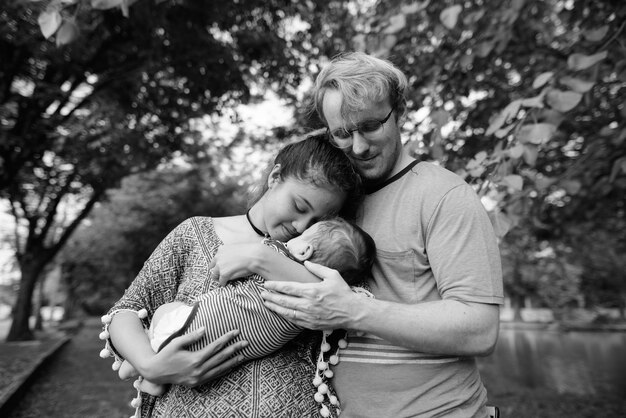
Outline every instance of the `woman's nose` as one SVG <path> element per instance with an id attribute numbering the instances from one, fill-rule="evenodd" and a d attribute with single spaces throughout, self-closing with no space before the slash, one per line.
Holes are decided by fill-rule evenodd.
<path id="1" fill-rule="evenodd" d="M 313 222 L 312 223 L 312 218 L 308 217 L 303 217 L 293 222 L 293 227 L 297 230 L 298 234 L 302 234 Z"/>

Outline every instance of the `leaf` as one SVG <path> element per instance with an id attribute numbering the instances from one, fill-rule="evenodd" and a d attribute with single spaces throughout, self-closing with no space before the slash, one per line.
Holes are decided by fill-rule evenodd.
<path id="1" fill-rule="evenodd" d="M 471 54 L 465 54 L 460 58 L 459 63 L 460 67 L 465 71 L 469 70 L 473 62 L 474 58 L 475 57 Z"/>
<path id="2" fill-rule="evenodd" d="M 488 155 L 489 154 L 485 151 L 481 151 L 477 153 L 474 158 L 477 162 L 481 163 L 487 159 Z"/>
<path id="3" fill-rule="evenodd" d="M 557 127 L 560 126 L 561 122 L 565 119 L 565 116 L 560 112 L 553 109 L 548 108 L 544 108 L 538 115 L 538 122 L 549 123 Z"/>
<path id="4" fill-rule="evenodd" d="M 523 188 L 523 180 L 522 176 L 518 175 L 508 175 L 502 179 L 502 183 L 508 187 L 510 192 L 511 191 L 521 191 Z"/>
<path id="5" fill-rule="evenodd" d="M 602 40 L 606 35 L 607 34 L 609 29 L 608 25 L 607 25 L 594 29 L 590 29 L 583 31 L 583 35 L 588 41 L 593 42 L 598 42 Z"/>
<path id="6" fill-rule="evenodd" d="M 523 99 L 521 101 L 521 105 L 525 107 L 540 108 L 544 108 L 544 103 L 543 101 L 545 94 L 543 93 L 539 95 L 534 97 Z"/>
<path id="7" fill-rule="evenodd" d="M 478 10 L 467 14 L 463 20 L 464 25 L 469 26 L 474 24 L 480 20 L 484 15 L 486 10 L 482 9 Z"/>
<path id="8" fill-rule="evenodd" d="M 40 28 L 43 35 L 46 39 L 50 38 L 59 28 L 62 22 L 61 14 L 57 11 L 44 11 L 39 15 L 38 19 L 38 23 Z"/>
<path id="9" fill-rule="evenodd" d="M 389 21 L 389 25 L 383 30 L 383 33 L 388 34 L 393 34 L 398 32 L 405 28 L 406 24 L 406 19 L 405 14 L 401 13 L 390 17 Z"/>
<path id="10" fill-rule="evenodd" d="M 508 135 L 512 129 L 517 125 L 513 124 L 512 124 L 508 126 L 508 127 L 500 129 L 495 132 L 495 136 L 500 139 L 501 139 Z"/>
<path id="11" fill-rule="evenodd" d="M 581 93 L 586 93 L 596 84 L 593 82 L 567 76 L 560 78 L 559 82 L 565 86 L 576 92 Z"/>
<path id="12" fill-rule="evenodd" d="M 58 31 L 56 35 L 56 45 L 59 46 L 66 45 L 70 43 L 75 40 L 78 36 L 79 31 L 77 26 L 74 21 L 66 20 L 63 24 Z"/>
<path id="13" fill-rule="evenodd" d="M 520 108 L 521 104 L 521 100 L 518 99 L 508 104 L 494 119 L 491 123 L 486 132 L 486 136 L 492 135 L 496 131 L 501 128 L 503 124 L 507 122 L 510 119 L 516 116 Z"/>
<path id="14" fill-rule="evenodd" d="M 450 119 L 450 117 L 449 113 L 445 110 L 440 109 L 431 113 L 430 117 L 433 123 L 439 127 L 441 127 L 447 124 Z"/>
<path id="15" fill-rule="evenodd" d="M 539 191 L 543 191 L 547 189 L 551 185 L 555 182 L 555 179 L 550 177 L 542 176 L 537 176 L 535 179 L 535 186 Z"/>
<path id="16" fill-rule="evenodd" d="M 511 158 L 515 159 L 519 159 L 523 155 L 524 151 L 524 146 L 523 144 L 518 142 L 512 147 L 508 150 L 508 154 Z"/>
<path id="17" fill-rule="evenodd" d="M 592 66 L 598 62 L 606 58 L 607 54 L 607 51 L 603 51 L 593 55 L 586 55 L 577 53 L 573 54 L 568 57 L 568 68 L 575 71 L 582 70 L 586 69 Z"/>
<path id="18" fill-rule="evenodd" d="M 581 183 L 579 181 L 575 180 L 565 180 L 560 183 L 560 186 L 564 188 L 567 193 L 571 195 L 575 195 L 579 192 L 582 187 Z"/>
<path id="19" fill-rule="evenodd" d="M 612 183 L 616 180 L 620 173 L 626 173 L 626 157 L 621 157 L 616 160 L 613 164 L 610 176 L 610 182 Z"/>
<path id="20" fill-rule="evenodd" d="M 488 212 L 489 217 L 492 223 L 494 231 L 497 237 L 500 238 L 504 237 L 509 230 L 515 225 L 506 215 L 496 208 L 494 211 Z"/>
<path id="21" fill-rule="evenodd" d="M 416 13 L 425 9 L 429 5 L 430 1 L 431 0 L 427 0 L 423 2 L 415 2 L 409 5 L 405 5 L 401 6 L 401 12 L 405 14 L 411 14 Z"/>
<path id="22" fill-rule="evenodd" d="M 443 10 L 440 14 L 440 20 L 445 27 L 449 29 L 453 29 L 456 25 L 458 20 L 459 15 L 462 10 L 462 5 L 455 5 L 447 8 Z"/>
<path id="23" fill-rule="evenodd" d="M 496 44 L 492 41 L 489 42 L 485 41 L 487 42 L 482 42 L 476 46 L 476 53 L 479 57 L 484 58 L 488 56 Z"/>
<path id="24" fill-rule="evenodd" d="M 546 123 L 538 123 L 534 124 L 529 124 L 523 125 L 517 133 L 517 139 L 522 143 L 527 143 L 539 145 L 547 142 L 557 130 L 556 126 Z"/>
<path id="25" fill-rule="evenodd" d="M 485 169 L 483 166 L 479 165 L 480 166 L 476 166 L 470 169 L 468 169 L 468 173 L 473 177 L 479 177 L 484 173 Z"/>
<path id="26" fill-rule="evenodd" d="M 546 100 L 549 106 L 554 109 L 562 112 L 566 112 L 574 108 L 580 102 L 582 98 L 582 94 L 577 92 L 569 91 L 562 91 L 553 89 L 547 92 Z"/>
<path id="27" fill-rule="evenodd" d="M 532 86 L 535 89 L 539 88 L 543 86 L 553 77 L 554 73 L 552 72 L 546 72 L 539 74 L 534 80 Z"/>
<path id="28" fill-rule="evenodd" d="M 124 1 L 125 0 L 91 0 L 91 2 L 92 8 L 101 10 L 105 10 L 121 6 Z"/>
<path id="29" fill-rule="evenodd" d="M 538 154 L 538 150 L 537 146 L 531 145 L 525 145 L 524 148 L 523 158 L 526 164 L 531 165 L 529 166 L 534 166 L 536 162 Z"/>

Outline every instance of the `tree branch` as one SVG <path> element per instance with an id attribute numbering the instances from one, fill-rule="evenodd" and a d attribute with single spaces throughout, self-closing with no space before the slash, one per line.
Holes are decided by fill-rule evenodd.
<path id="1" fill-rule="evenodd" d="M 60 250 L 71 236 L 74 231 L 79 225 L 82 220 L 87 217 L 94 205 L 100 200 L 104 193 L 105 193 L 106 189 L 100 189 L 96 190 L 95 189 L 93 194 L 78 216 L 72 221 L 62 234 L 58 241 L 49 248 L 49 259 L 52 259 Z"/>
<path id="2" fill-rule="evenodd" d="M 44 225 L 41 230 L 40 235 L 44 241 L 49 230 L 54 222 L 54 219 L 57 213 L 57 209 L 60 202 L 65 195 L 67 191 L 70 187 L 72 181 L 76 176 L 75 172 L 69 175 L 66 182 L 61 188 L 54 199 L 50 201 L 45 210 L 47 213 L 45 220 Z"/>

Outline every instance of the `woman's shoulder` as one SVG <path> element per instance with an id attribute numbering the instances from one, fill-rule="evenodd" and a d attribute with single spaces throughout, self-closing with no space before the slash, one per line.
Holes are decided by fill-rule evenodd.
<path id="1" fill-rule="evenodd" d="M 214 219 L 211 217 L 196 216 L 185 219 L 174 229 L 173 233 L 178 236 L 186 236 L 205 237 L 214 235 L 215 228 L 214 223 Z"/>

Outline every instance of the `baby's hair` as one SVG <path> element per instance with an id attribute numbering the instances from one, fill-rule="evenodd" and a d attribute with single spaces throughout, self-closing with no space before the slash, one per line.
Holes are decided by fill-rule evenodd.
<path id="1" fill-rule="evenodd" d="M 315 235 L 309 240 L 314 249 L 310 261 L 318 263 L 339 271 L 348 284 L 355 284 L 355 282 L 364 280 L 365 276 L 369 274 L 376 255 L 376 248 L 373 239 L 357 225 L 342 218 L 337 217 L 319 222 Z"/>
<path id="2" fill-rule="evenodd" d="M 281 149 L 268 169 L 264 178 L 261 189 L 253 198 L 250 206 L 257 202 L 265 193 L 268 189 L 268 176 L 274 166 L 280 164 L 280 175 L 283 180 L 291 177 L 303 182 L 307 182 L 319 187 L 330 187 L 346 193 L 346 201 L 340 215 L 352 218 L 357 206 L 362 198 L 361 179 L 355 170 L 347 156 L 340 150 L 329 143 L 325 133 L 320 133 L 308 137 L 303 140 L 286 145 Z"/>

